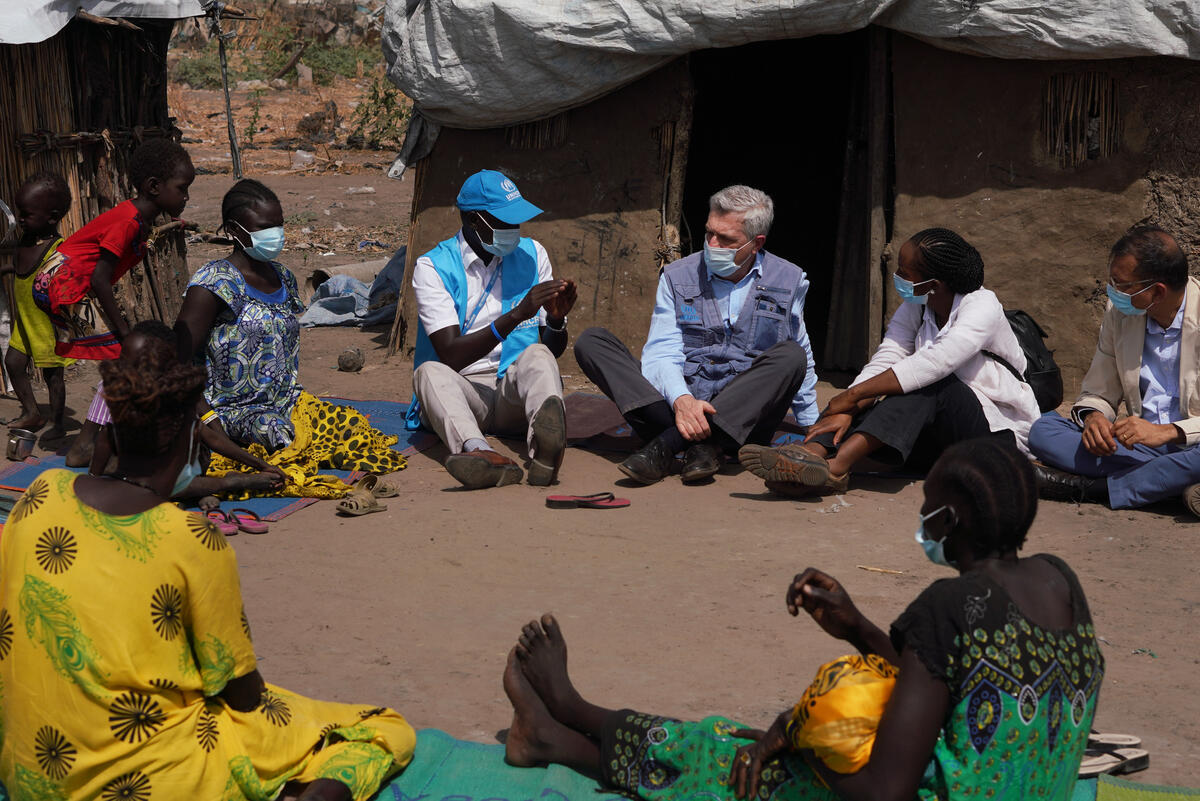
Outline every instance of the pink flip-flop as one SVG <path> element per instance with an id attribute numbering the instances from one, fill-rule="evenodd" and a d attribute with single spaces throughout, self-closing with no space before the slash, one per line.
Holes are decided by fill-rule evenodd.
<path id="1" fill-rule="evenodd" d="M 232 516 L 238 529 L 247 533 L 256 535 L 268 533 L 269 528 L 259 515 L 251 510 L 243 508 L 232 509 Z"/>
<path id="2" fill-rule="evenodd" d="M 208 512 L 206 516 L 208 520 L 214 524 L 225 537 L 229 537 L 236 536 L 239 532 L 239 528 L 235 520 L 226 512 L 220 509 L 216 509 Z"/>
<path id="3" fill-rule="evenodd" d="M 547 508 L 562 509 L 584 508 L 601 509 L 608 509 L 629 507 L 630 503 L 629 499 L 617 498 L 610 492 L 604 492 L 591 495 L 572 496 L 568 495 L 552 495 L 546 497 L 546 504 Z"/>

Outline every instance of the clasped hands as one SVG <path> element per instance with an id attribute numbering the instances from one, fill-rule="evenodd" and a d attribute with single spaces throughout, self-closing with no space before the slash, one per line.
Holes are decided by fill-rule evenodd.
<path id="1" fill-rule="evenodd" d="M 541 309 L 545 309 L 548 318 L 560 321 L 567 316 L 577 299 L 577 286 L 573 280 L 553 279 L 536 284 L 529 291 L 516 307 L 516 315 L 522 320 L 530 319 Z"/>
<path id="2" fill-rule="evenodd" d="M 1185 439 L 1183 434 L 1174 424 L 1155 424 L 1140 417 L 1128 416 L 1111 423 L 1100 411 L 1091 411 L 1084 420 L 1082 439 L 1083 445 L 1088 452 L 1097 456 L 1113 455 L 1117 450 L 1117 443 L 1129 447 L 1139 444 L 1152 448 L 1174 443 L 1182 443 Z"/>

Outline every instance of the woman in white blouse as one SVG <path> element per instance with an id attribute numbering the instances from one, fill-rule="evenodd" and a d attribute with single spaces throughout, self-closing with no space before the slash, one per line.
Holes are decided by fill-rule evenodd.
<path id="1" fill-rule="evenodd" d="M 847 390 L 834 397 L 802 442 L 775 448 L 748 445 L 739 452 L 741 464 L 766 481 L 769 489 L 790 494 L 846 491 L 851 468 L 865 457 L 893 465 L 928 466 L 949 444 L 991 433 L 1012 437 L 1026 455 L 1029 428 L 1040 414 L 1032 389 L 1013 374 L 996 356 L 1024 374 L 1026 359 L 994 293 L 982 287 L 985 267 L 977 250 L 949 229 L 930 228 L 913 235 L 900 250 L 894 285 L 904 302 L 896 311 L 874 356 Z"/>

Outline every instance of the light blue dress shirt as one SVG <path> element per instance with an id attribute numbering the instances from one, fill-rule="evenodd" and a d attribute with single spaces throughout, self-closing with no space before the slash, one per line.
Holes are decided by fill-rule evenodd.
<path id="1" fill-rule="evenodd" d="M 1183 419 L 1179 402 L 1180 346 L 1183 319 L 1187 292 L 1172 323 L 1165 329 L 1148 315 L 1141 365 L 1139 386 L 1142 398 L 1142 417 L 1152 423 L 1169 424 Z"/>
<path id="2" fill-rule="evenodd" d="M 682 332 L 678 326 L 672 291 L 664 275 L 659 281 L 655 307 L 646 344 L 642 352 L 642 374 L 672 406 L 678 397 L 690 393 L 683 372 L 684 362 Z M 805 277 L 793 301 L 790 317 L 795 341 L 803 347 L 808 363 L 804 380 L 792 403 L 793 412 L 799 425 L 812 425 L 819 416 L 815 387 L 817 380 L 811 347 L 804 320 L 804 304 L 809 284 Z M 762 254 L 760 250 L 754 265 L 744 278 L 736 284 L 716 277 L 711 281 L 717 305 L 725 319 L 727 329 L 736 322 L 754 283 L 761 277 Z"/>

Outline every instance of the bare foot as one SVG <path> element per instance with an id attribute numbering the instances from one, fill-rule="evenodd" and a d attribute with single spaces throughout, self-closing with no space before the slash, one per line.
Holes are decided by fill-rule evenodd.
<path id="1" fill-rule="evenodd" d="M 89 465 L 92 459 L 94 447 L 94 438 L 85 441 L 82 434 L 76 436 L 76 438 L 65 458 L 66 467 L 84 467 Z"/>
<path id="2" fill-rule="evenodd" d="M 582 700 L 569 678 L 567 670 L 567 647 L 556 619 L 551 614 L 544 614 L 540 622 L 532 621 L 524 626 L 515 649 L 524 675 L 555 718 L 560 721 L 570 719 L 567 710 L 577 708 Z"/>
<path id="3" fill-rule="evenodd" d="M 503 688 L 513 707 L 514 713 L 505 744 L 505 758 L 508 763 L 520 767 L 530 767 L 553 761 L 553 743 L 558 735 L 569 734 L 569 730 L 554 720 L 539 696 L 526 678 L 517 659 L 517 650 L 515 646 L 509 653 L 503 678 Z"/>
<path id="4" fill-rule="evenodd" d="M 46 425 L 47 421 L 46 417 L 35 411 L 34 413 L 24 414 L 19 418 L 12 420 L 7 424 L 10 429 L 22 429 L 32 432 L 36 432 Z"/>
<path id="5" fill-rule="evenodd" d="M 66 438 L 67 434 L 62 425 L 58 424 L 54 424 L 42 434 L 40 441 L 43 445 L 43 447 L 47 447 L 52 444 L 56 443 L 60 444 Z"/>

